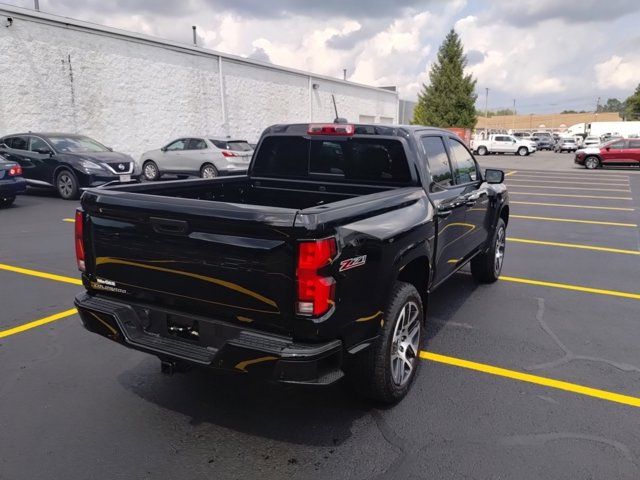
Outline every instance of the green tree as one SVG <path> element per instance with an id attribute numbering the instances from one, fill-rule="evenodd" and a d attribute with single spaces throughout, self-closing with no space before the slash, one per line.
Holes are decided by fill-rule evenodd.
<path id="1" fill-rule="evenodd" d="M 413 123 L 444 128 L 451 127 L 474 128 L 476 123 L 476 117 L 475 104 L 477 96 L 475 92 L 476 80 L 470 75 L 465 75 L 464 70 L 467 62 L 459 35 L 452 28 L 439 49 L 436 60 L 430 70 L 430 80 L 429 85 L 424 84 L 414 111 Z"/>
<path id="2" fill-rule="evenodd" d="M 619 100 L 615 98 L 609 98 L 604 105 L 599 105 L 597 109 L 597 113 L 606 112 L 622 112 L 624 109 L 624 103 Z"/>
<path id="3" fill-rule="evenodd" d="M 635 121 L 640 120 L 640 83 L 636 88 L 635 92 L 631 96 L 626 99 L 625 104 L 624 116 L 625 120 L 630 121 Z"/>

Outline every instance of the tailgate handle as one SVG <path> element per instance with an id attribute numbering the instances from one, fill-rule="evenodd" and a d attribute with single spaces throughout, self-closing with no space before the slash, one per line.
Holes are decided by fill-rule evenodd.
<path id="1" fill-rule="evenodd" d="M 173 235 L 186 235 L 188 231 L 188 224 L 186 221 L 153 217 L 150 217 L 150 221 L 155 232 L 158 233 Z"/>

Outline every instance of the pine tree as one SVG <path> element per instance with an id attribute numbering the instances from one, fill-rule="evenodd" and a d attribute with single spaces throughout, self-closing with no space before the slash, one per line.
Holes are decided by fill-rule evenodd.
<path id="1" fill-rule="evenodd" d="M 626 99 L 625 104 L 626 105 L 624 113 L 625 120 L 630 121 L 635 121 L 640 120 L 640 83 L 634 92 L 631 96 Z"/>
<path id="2" fill-rule="evenodd" d="M 452 28 L 439 49 L 436 62 L 431 67 L 429 85 L 423 85 L 422 91 L 419 95 L 418 102 L 414 110 L 413 123 L 444 128 L 451 127 L 474 128 L 476 123 L 476 115 L 475 104 L 477 96 L 475 92 L 476 80 L 470 75 L 464 75 L 464 69 L 467 62 L 459 35 Z"/>

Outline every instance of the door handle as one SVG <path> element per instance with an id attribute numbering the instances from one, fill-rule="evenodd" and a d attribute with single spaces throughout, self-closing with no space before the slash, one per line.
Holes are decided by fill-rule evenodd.
<path id="1" fill-rule="evenodd" d="M 439 218 L 446 218 L 451 215 L 451 214 L 453 210 L 450 208 L 438 208 L 436 213 Z"/>
<path id="2" fill-rule="evenodd" d="M 157 233 L 172 235 L 178 235 L 176 236 L 186 235 L 188 231 L 188 223 L 184 221 L 170 219 L 166 219 L 154 217 L 150 217 L 150 221 L 152 225 L 153 230 Z"/>

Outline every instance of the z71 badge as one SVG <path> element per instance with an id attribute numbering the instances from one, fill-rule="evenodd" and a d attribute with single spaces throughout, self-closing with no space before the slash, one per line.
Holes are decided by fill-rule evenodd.
<path id="1" fill-rule="evenodd" d="M 366 262 L 366 255 L 356 257 L 352 258 L 341 261 L 340 264 L 339 272 L 341 272 L 364 265 Z"/>

